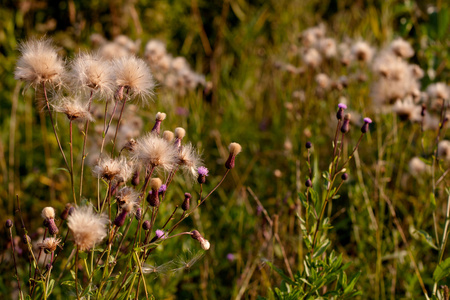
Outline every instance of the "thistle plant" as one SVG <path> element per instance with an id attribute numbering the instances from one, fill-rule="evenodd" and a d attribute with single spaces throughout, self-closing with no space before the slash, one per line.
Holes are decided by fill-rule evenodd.
<path id="1" fill-rule="evenodd" d="M 99 54 L 85 53 L 78 55 L 70 65 L 70 71 L 48 39 L 25 41 L 20 48 L 21 54 L 16 68 L 15 77 L 44 95 L 44 108 L 48 113 L 57 143 L 70 178 L 72 203 L 68 203 L 59 221 L 54 207 L 42 208 L 45 230 L 41 241 L 34 241 L 28 236 L 28 230 L 20 208 L 20 200 L 17 196 L 16 218 L 20 218 L 22 227 L 16 234 L 24 235 L 23 242 L 28 248 L 28 267 L 17 264 L 14 242 L 12 248 L 16 275 L 21 300 L 26 297 L 48 299 L 56 285 L 68 287 L 73 298 L 103 298 L 108 299 L 149 297 L 151 293 L 146 274 L 164 268 L 181 270 L 177 263 L 169 262 L 152 268 L 146 263 L 159 246 L 189 236 L 195 241 L 194 246 L 200 249 L 194 261 L 189 261 L 183 269 L 188 268 L 212 247 L 207 237 L 210 233 L 193 230 L 177 232 L 182 222 L 203 204 L 223 182 L 235 164 L 236 156 L 242 149 L 238 143 L 230 143 L 230 156 L 225 165 L 226 170 L 217 184 L 204 195 L 204 185 L 209 174 L 198 151 L 191 142 L 186 142 L 187 131 L 179 126 L 172 132 L 163 130 L 166 113 L 157 112 L 153 129 L 136 140 L 131 138 L 118 148 L 118 138 L 128 105 L 135 102 L 145 106 L 152 95 L 155 84 L 150 69 L 144 61 L 135 56 L 126 56 L 108 61 Z M 86 152 L 89 139 L 89 123 L 98 121 L 94 116 L 93 108 L 97 101 L 104 105 L 102 137 L 100 150 L 93 154 Z M 169 197 L 167 192 L 173 187 L 176 176 L 194 185 L 191 192 L 185 192 L 179 197 Z M 81 155 L 75 151 L 73 135 L 77 133 L 73 126 L 76 122 L 80 126 L 82 138 Z M 55 124 L 59 115 L 65 115 L 70 128 L 68 135 L 63 134 Z M 92 181 L 93 177 L 97 183 L 97 195 L 89 194 L 90 190 L 83 188 L 83 182 Z M 97 155 L 90 174 L 84 171 L 87 155 Z M 13 221 L 9 220 L 5 223 L 12 241 Z M 169 205 L 176 207 L 168 217 L 164 212 Z M 81 164 L 79 168 L 73 163 L 75 157 L 80 157 Z M 107 107 L 113 103 L 112 113 Z M 38 252 L 32 247 L 37 242 Z M 65 149 L 67 136 L 69 149 Z"/>
<path id="2" fill-rule="evenodd" d="M 340 103 L 336 114 L 337 122 L 334 139 L 331 143 L 332 149 L 331 160 L 327 170 L 320 175 L 313 174 L 311 164 L 312 148 L 313 144 L 309 141 L 304 145 L 307 152 L 307 162 L 308 172 L 304 185 L 306 190 L 298 194 L 303 210 L 297 212 L 301 234 L 306 251 L 300 257 L 303 269 L 294 273 L 285 252 L 282 247 L 285 265 L 288 271 L 288 275 L 270 262 L 266 262 L 281 275 L 283 281 L 280 289 L 276 288 L 272 291 L 275 299 L 315 299 L 319 298 L 334 299 L 350 299 L 362 293 L 354 288 L 361 273 L 359 271 L 348 277 L 345 271 L 351 263 L 344 264 L 342 255 L 337 254 L 335 250 L 330 251 L 331 243 L 327 236 L 327 232 L 333 228 L 330 220 L 325 214 L 327 207 L 333 203 L 339 207 L 339 192 L 341 188 L 349 179 L 348 166 L 364 137 L 369 130 L 369 126 L 373 121 L 369 118 L 364 118 L 362 127 L 360 129 L 360 136 L 356 144 L 352 146 L 352 150 L 348 156 L 343 152 L 344 144 L 348 144 L 346 136 L 352 133 L 350 122 L 351 116 L 345 112 L 347 105 Z M 268 213 L 264 210 L 267 221 L 272 227 L 277 226 Z M 282 246 L 280 238 L 276 235 L 276 240 Z M 256 198 L 258 205 L 262 207 L 262 203 Z"/>

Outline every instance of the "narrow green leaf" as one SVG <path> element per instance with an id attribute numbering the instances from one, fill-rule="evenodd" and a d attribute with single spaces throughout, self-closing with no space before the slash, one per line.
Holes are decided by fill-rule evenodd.
<path id="1" fill-rule="evenodd" d="M 433 274 L 433 278 L 435 282 L 438 282 L 442 279 L 450 275 L 450 258 L 447 258 L 447 259 L 439 264 L 436 268 Z"/>

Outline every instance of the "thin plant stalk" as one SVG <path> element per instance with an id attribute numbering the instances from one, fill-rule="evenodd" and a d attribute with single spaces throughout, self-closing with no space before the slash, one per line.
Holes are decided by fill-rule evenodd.
<path id="1" fill-rule="evenodd" d="M 439 249 L 439 257 L 437 265 L 439 265 L 442 261 L 446 246 L 448 240 L 450 221 L 450 195 L 449 193 L 447 200 L 447 204 L 446 219 L 442 236 L 442 242 Z M 438 282 L 435 282 L 433 286 L 433 295 L 436 295 Z"/>
<path id="2" fill-rule="evenodd" d="M 75 284 L 77 299 L 80 300 L 78 285 L 78 280 L 77 276 L 78 270 L 79 252 L 78 246 L 76 250 L 75 265 L 75 269 L 74 274 L 75 280 Z"/>
<path id="3" fill-rule="evenodd" d="M 43 87 L 44 95 L 46 102 L 47 109 L 49 114 L 49 116 L 52 126 L 55 136 L 56 140 L 63 158 L 65 162 L 67 168 L 69 169 L 69 165 L 63 150 L 57 133 L 54 123 L 51 111 L 50 106 L 48 99 L 47 93 L 45 85 L 45 82 L 42 83 Z"/>
<path id="4" fill-rule="evenodd" d="M 73 120 L 70 120 L 69 123 L 69 128 L 70 148 L 70 169 L 71 185 L 74 203 L 75 203 L 75 206 L 77 206 L 77 202 L 75 193 L 74 180 L 74 172 L 73 153 Z"/>
<path id="5" fill-rule="evenodd" d="M 84 166 L 86 157 L 85 153 L 89 126 L 89 120 L 86 120 L 85 127 L 83 134 L 84 134 L 82 152 L 82 158 L 80 176 L 80 190 L 79 194 L 80 200 L 82 196 L 83 184 Z M 90 112 L 93 95 L 93 91 L 91 90 L 89 99 L 88 104 L 88 112 Z"/>
<path id="6" fill-rule="evenodd" d="M 111 156 L 113 156 L 114 155 L 115 147 L 116 140 L 117 136 L 120 126 L 122 117 L 126 102 L 127 98 L 127 96 L 125 96 L 123 100 L 123 104 L 120 113 L 117 125 L 113 142 L 113 148 L 112 146 Z M 127 94 L 128 96 L 128 91 Z"/>
<path id="7" fill-rule="evenodd" d="M 11 241 L 11 245 L 13 258 L 15 270 L 16 278 L 18 285 L 20 296 L 21 299 L 23 299 L 23 293 L 21 287 L 19 276 L 18 274 L 16 261 L 15 254 L 15 245 L 12 233 L 12 229 L 10 226 L 9 231 Z"/>

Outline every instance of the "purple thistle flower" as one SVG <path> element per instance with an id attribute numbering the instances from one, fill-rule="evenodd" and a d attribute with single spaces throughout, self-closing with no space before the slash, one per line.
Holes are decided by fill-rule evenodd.
<path id="1" fill-rule="evenodd" d="M 202 176 L 208 176 L 209 171 L 206 167 L 202 166 L 198 167 L 198 174 Z"/>
<path id="2" fill-rule="evenodd" d="M 235 260 L 235 258 L 234 254 L 230 253 L 229 252 L 226 256 L 227 260 L 231 262 Z"/>
<path id="3" fill-rule="evenodd" d="M 366 117 L 365 119 L 364 117 L 364 122 L 366 123 L 370 123 L 368 124 L 372 123 L 372 120 L 370 118 Z"/>
<path id="4" fill-rule="evenodd" d="M 366 117 L 365 119 L 364 117 L 364 123 L 362 127 L 361 128 L 361 132 L 364 134 L 369 131 L 369 124 L 373 122 L 372 121 L 370 118 Z"/>
<path id="5" fill-rule="evenodd" d="M 166 184 L 162 184 L 158 191 L 159 195 L 160 194 L 166 191 L 167 189 L 167 188 Z"/>
<path id="6" fill-rule="evenodd" d="M 163 238 L 165 238 L 165 232 L 162 230 L 159 229 L 155 231 L 155 234 L 158 239 Z"/>
<path id="7" fill-rule="evenodd" d="M 339 103 L 338 106 L 338 107 L 343 109 L 347 109 L 347 105 L 343 103 Z"/>

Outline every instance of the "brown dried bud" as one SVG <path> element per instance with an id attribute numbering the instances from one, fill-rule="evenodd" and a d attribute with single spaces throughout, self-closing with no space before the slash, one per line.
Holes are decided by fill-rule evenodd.
<path id="1" fill-rule="evenodd" d="M 119 227 L 123 226 L 124 223 L 127 215 L 129 213 L 125 210 L 122 210 L 120 214 L 118 214 L 118 215 L 114 221 L 114 226 L 115 224 L 118 228 Z"/>
<path id="2" fill-rule="evenodd" d="M 151 225 L 149 221 L 147 220 L 143 222 L 142 227 L 145 231 L 148 231 L 150 229 Z"/>
<path id="3" fill-rule="evenodd" d="M 12 220 L 9 219 L 7 220 L 5 226 L 6 224 L 6 228 L 8 228 L 8 229 L 12 227 L 13 225 L 13 224 Z"/>
<path id="4" fill-rule="evenodd" d="M 48 224 L 47 229 L 48 227 L 49 233 L 50 235 L 54 235 L 58 234 L 59 231 L 58 228 L 55 223 L 54 219 L 48 219 Z"/>
<path id="5" fill-rule="evenodd" d="M 60 217 L 62 220 L 66 220 L 68 218 L 70 209 L 73 206 L 69 203 L 67 204 L 66 204 L 65 208 L 61 214 Z"/>
<path id="6" fill-rule="evenodd" d="M 192 198 L 190 193 L 185 193 L 185 198 L 182 204 L 181 208 L 185 211 L 189 210 L 190 206 L 190 199 Z"/>
<path id="7" fill-rule="evenodd" d="M 140 220 L 142 217 L 142 210 L 139 206 L 136 211 L 135 216 L 136 220 Z"/>

